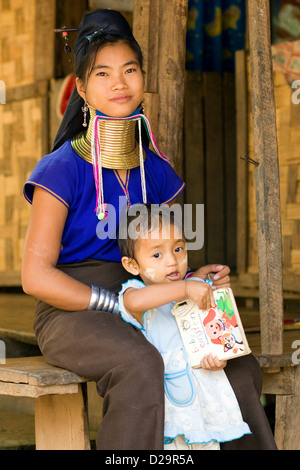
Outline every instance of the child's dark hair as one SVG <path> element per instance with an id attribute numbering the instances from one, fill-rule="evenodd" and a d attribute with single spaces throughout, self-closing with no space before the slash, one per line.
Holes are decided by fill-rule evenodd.
<path id="1" fill-rule="evenodd" d="M 123 219 L 121 220 L 118 233 L 118 240 L 120 251 L 122 255 L 135 260 L 135 255 L 136 243 L 138 239 L 158 228 L 161 228 L 164 223 L 175 226 L 181 230 L 182 228 L 181 213 L 180 216 L 170 207 L 166 205 L 150 204 L 138 204 L 131 206 Z"/>

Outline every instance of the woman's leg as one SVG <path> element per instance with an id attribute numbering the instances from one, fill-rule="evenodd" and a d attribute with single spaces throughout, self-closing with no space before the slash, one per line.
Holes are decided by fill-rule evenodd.
<path id="1" fill-rule="evenodd" d="M 241 439 L 235 440 L 221 444 L 221 450 L 276 450 L 276 446 L 273 435 L 263 408 L 260 401 L 262 389 L 262 381 L 260 368 L 256 359 L 251 354 L 230 360 L 224 370 L 230 382 L 239 403 L 241 411 L 244 421 L 248 423 L 252 434 L 243 436 Z"/>
<path id="2" fill-rule="evenodd" d="M 164 412 L 164 365 L 160 354 L 145 338 L 142 333 L 131 325 L 123 321 L 119 315 L 95 311 L 67 312 L 59 311 L 41 302 L 37 302 L 35 329 L 40 349 L 48 362 L 87 377 L 96 382 L 99 394 L 104 397 L 103 410 L 103 418 L 97 438 L 97 449 L 140 450 L 163 450 Z M 97 284 L 118 293 L 122 283 L 128 279 L 128 274 L 119 263 L 108 263 L 88 261 L 80 264 L 60 266 L 62 270 L 71 276 L 87 284 Z"/>
<path id="3" fill-rule="evenodd" d="M 86 311 L 82 312 L 62 312 L 50 315 L 38 338 L 41 350 L 47 361 L 52 364 L 72 371 L 96 382 L 99 394 L 104 397 L 103 410 L 103 418 L 96 441 L 97 449 L 140 450 L 146 450 L 163 449 L 164 409 L 163 361 L 159 353 L 144 337 L 141 332 L 125 322 L 118 316 L 101 312 Z"/>

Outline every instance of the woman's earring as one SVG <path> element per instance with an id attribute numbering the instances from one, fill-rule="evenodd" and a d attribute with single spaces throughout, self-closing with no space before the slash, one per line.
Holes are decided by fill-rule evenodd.
<path id="1" fill-rule="evenodd" d="M 144 99 L 143 99 L 139 107 L 140 109 L 141 114 L 144 114 L 145 113 L 144 106 Z"/>
<path id="2" fill-rule="evenodd" d="M 87 113 L 89 109 L 87 103 L 85 102 L 83 107 L 82 108 L 83 116 L 84 118 L 83 123 L 83 127 L 87 127 Z"/>

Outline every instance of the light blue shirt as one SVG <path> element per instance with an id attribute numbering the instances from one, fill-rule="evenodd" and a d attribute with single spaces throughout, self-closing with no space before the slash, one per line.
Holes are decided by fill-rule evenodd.
<path id="1" fill-rule="evenodd" d="M 145 311 L 143 315 L 143 326 L 125 309 L 123 301 L 123 293 L 130 287 L 141 289 L 146 286 L 142 282 L 134 279 L 123 284 L 119 296 L 119 307 L 122 318 L 141 330 L 145 336 L 161 353 L 165 366 L 165 444 L 170 443 L 179 435 L 183 435 L 187 444 L 211 442 L 210 441 L 224 442 L 239 438 L 251 432 L 248 425 L 243 420 L 237 400 L 230 384 L 224 371 L 210 371 L 202 369 L 191 369 L 175 319 L 171 312 L 173 303 L 154 309 Z"/>

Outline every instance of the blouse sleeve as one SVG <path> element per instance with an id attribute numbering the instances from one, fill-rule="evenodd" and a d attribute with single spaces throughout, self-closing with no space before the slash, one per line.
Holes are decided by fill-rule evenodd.
<path id="1" fill-rule="evenodd" d="M 31 174 L 25 184 L 23 192 L 26 199 L 29 203 L 32 203 L 34 188 L 39 187 L 47 191 L 56 198 L 69 209 L 74 197 L 74 193 L 76 188 L 77 176 L 78 172 L 76 162 L 72 153 L 71 149 L 68 149 L 67 142 L 64 146 L 51 154 L 45 156 L 39 161 Z"/>
<path id="2" fill-rule="evenodd" d="M 142 325 L 138 322 L 124 306 L 124 301 L 123 296 L 125 291 L 129 288 L 141 289 L 141 288 L 145 287 L 144 283 L 140 281 L 135 279 L 131 279 L 122 285 L 121 291 L 119 293 L 119 308 L 120 314 L 122 318 L 125 322 L 130 323 L 139 329 L 142 329 Z"/>

